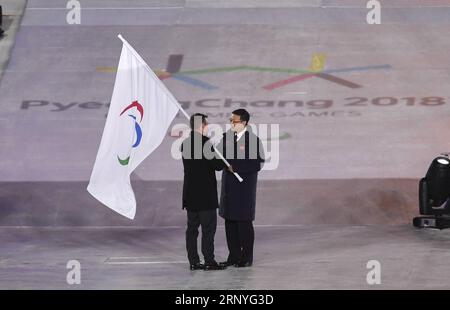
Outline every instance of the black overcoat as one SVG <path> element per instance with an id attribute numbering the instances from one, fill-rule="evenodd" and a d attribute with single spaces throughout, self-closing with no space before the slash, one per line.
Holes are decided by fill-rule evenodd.
<path id="1" fill-rule="evenodd" d="M 184 140 L 181 146 L 182 159 L 184 170 L 184 176 L 182 202 L 182 208 L 191 211 L 201 211 L 214 209 L 218 209 L 218 203 L 217 184 L 215 170 L 222 170 L 225 166 L 222 160 L 218 159 L 215 155 L 212 145 L 208 137 L 204 136 L 197 132 L 191 131 L 190 136 Z M 201 143 L 202 150 L 197 154 L 199 158 L 195 158 L 195 143 Z M 203 150 L 210 150 L 209 154 L 205 153 Z M 210 155 L 211 153 L 215 156 L 211 158 Z"/>
<path id="2" fill-rule="evenodd" d="M 224 134 L 221 142 L 218 146 L 218 151 L 222 150 L 225 157 L 232 166 L 234 171 L 238 173 L 244 180 L 241 184 L 234 175 L 225 169 L 222 175 L 221 195 L 220 200 L 219 215 L 227 220 L 240 221 L 253 221 L 255 218 L 256 194 L 258 173 L 261 169 L 264 161 L 264 151 L 260 139 L 248 128 L 242 137 L 237 141 L 233 132 L 229 131 Z"/>

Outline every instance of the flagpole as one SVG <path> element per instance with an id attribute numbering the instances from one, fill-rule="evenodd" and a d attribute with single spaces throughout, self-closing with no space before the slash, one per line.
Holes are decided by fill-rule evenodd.
<path id="1" fill-rule="evenodd" d="M 120 33 L 118 37 L 125 45 L 132 52 L 136 58 L 144 67 L 154 78 L 161 88 L 165 89 L 167 94 L 178 107 L 179 109 L 184 115 L 188 120 L 190 120 L 190 116 L 189 115 L 182 107 L 179 103 L 168 90 L 166 87 L 156 75 L 153 71 L 137 52 L 134 49 L 123 37 Z M 220 158 L 226 165 L 229 169 L 231 166 L 229 163 L 224 157 L 217 149 L 213 144 L 213 146 L 214 150 Z M 239 182 L 243 182 L 242 178 L 238 173 L 234 172 L 233 173 L 235 176 L 239 181 Z"/>

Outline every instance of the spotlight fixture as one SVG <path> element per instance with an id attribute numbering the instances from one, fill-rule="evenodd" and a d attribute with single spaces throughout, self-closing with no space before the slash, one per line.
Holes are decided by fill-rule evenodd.
<path id="1" fill-rule="evenodd" d="M 450 161 L 449 154 L 444 153 L 434 159 L 429 168 L 425 177 L 420 180 L 419 185 L 419 209 L 420 213 L 424 217 L 415 217 L 413 220 L 413 225 L 418 228 L 437 228 L 439 229 L 450 228 Z"/>

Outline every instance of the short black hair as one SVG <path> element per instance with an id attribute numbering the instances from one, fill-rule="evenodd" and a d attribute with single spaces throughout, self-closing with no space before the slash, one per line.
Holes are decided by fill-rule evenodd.
<path id="1" fill-rule="evenodd" d="M 247 125 L 250 119 L 250 115 L 249 112 L 244 109 L 236 109 L 231 113 L 239 116 L 241 121 L 246 121 L 246 123 Z"/>
<path id="2" fill-rule="evenodd" d="M 193 131 L 194 130 L 199 127 L 200 123 L 199 125 L 198 121 L 200 118 L 201 116 L 202 124 L 206 124 L 207 122 L 207 115 L 200 113 L 194 113 L 190 118 L 190 127 Z"/>

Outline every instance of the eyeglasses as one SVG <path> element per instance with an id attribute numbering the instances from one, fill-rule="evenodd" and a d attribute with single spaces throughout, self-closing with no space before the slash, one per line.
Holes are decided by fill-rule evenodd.
<path id="1" fill-rule="evenodd" d="M 229 119 L 230 123 L 235 124 L 241 123 L 244 121 L 235 121 L 231 118 Z"/>

